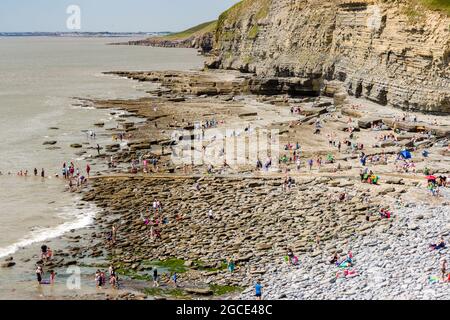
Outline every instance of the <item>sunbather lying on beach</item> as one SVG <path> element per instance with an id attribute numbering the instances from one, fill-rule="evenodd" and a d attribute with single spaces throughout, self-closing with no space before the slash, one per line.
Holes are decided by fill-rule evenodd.
<path id="1" fill-rule="evenodd" d="M 345 269 L 347 270 L 339 271 L 336 274 L 336 278 L 342 277 L 347 278 L 351 278 L 359 275 L 357 271 L 355 270 Z"/>
<path id="2" fill-rule="evenodd" d="M 332 264 L 336 264 L 338 262 L 339 258 L 339 257 L 338 253 L 335 252 L 333 256 L 330 260 L 329 263 Z"/>
<path id="3" fill-rule="evenodd" d="M 348 253 L 345 259 L 339 263 L 338 261 L 337 263 L 338 267 L 342 268 L 343 267 L 348 267 L 353 266 L 353 255 L 351 251 L 348 251 Z"/>
<path id="4" fill-rule="evenodd" d="M 439 241 L 435 244 L 430 244 L 430 249 L 435 250 L 443 249 L 446 248 L 446 244 L 444 239 L 442 236 Z"/>
<path id="5" fill-rule="evenodd" d="M 380 215 L 383 219 L 384 218 L 390 219 L 391 215 L 391 212 L 389 210 L 382 208 L 380 211 Z"/>

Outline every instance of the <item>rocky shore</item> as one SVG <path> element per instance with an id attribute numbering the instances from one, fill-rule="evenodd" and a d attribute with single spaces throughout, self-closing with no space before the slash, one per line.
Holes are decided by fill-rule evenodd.
<path id="1" fill-rule="evenodd" d="M 440 263 L 443 258 L 448 258 L 448 249 L 437 251 L 430 251 L 429 245 L 441 237 L 447 238 L 450 234 L 448 192 L 446 193 L 446 201 L 429 204 L 423 203 L 417 204 L 417 198 L 399 202 L 395 207 L 396 217 L 391 225 L 385 228 L 374 227 L 367 235 L 355 235 L 346 243 L 342 243 L 341 250 L 352 250 L 355 254 L 355 269 L 359 275 L 353 278 L 335 277 L 339 269 L 329 263 L 329 250 L 324 250 L 316 258 L 309 255 L 300 255 L 300 266 L 292 266 L 280 265 L 264 275 L 263 283 L 267 284 L 265 298 L 270 299 L 310 299 L 405 300 L 447 300 L 448 283 L 438 283 L 430 282 L 430 277 L 440 278 Z M 244 299 L 252 298 L 252 291 L 248 290 L 240 297 Z"/>
<path id="2" fill-rule="evenodd" d="M 401 111 L 350 97 L 332 82 L 326 85 L 322 96 L 293 97 L 278 91 L 277 95 L 265 95 L 270 86 L 253 86 L 256 77 L 232 71 L 195 71 L 190 72 L 113 72 L 117 75 L 156 84 L 147 97 L 136 100 L 84 100 L 83 105 L 126 111 L 110 134 L 127 133 L 126 141 L 103 146 L 101 154 L 91 159 L 92 163 L 117 164 L 91 178 L 89 184 L 82 190 L 83 202 L 94 203 L 98 210 L 92 227 L 56 240 L 62 247 L 55 251 L 55 259 L 44 267 L 62 270 L 71 265 L 80 265 L 87 280 L 98 269 L 113 265 L 123 279 L 121 291 L 72 296 L 71 298 L 129 299 L 168 298 L 172 299 L 251 298 L 253 283 L 262 278 L 266 298 L 287 299 L 442 298 L 443 283 L 430 287 L 425 280 L 438 271 L 438 254 L 428 251 L 427 244 L 437 237 L 448 235 L 448 191 L 443 189 L 442 197 L 430 197 L 422 170 L 429 168 L 436 174 L 448 175 L 448 118 L 416 114 L 417 121 L 394 121 L 403 116 Z M 206 164 L 180 165 L 172 161 L 172 149 L 182 140 L 173 138 L 173 130 L 193 130 L 195 122 L 213 120 L 218 123 L 217 127 L 205 129 L 206 149 L 215 144 L 211 133 L 218 129 L 232 129 L 240 135 L 245 135 L 244 128 L 277 129 L 279 133 L 279 155 L 293 156 L 287 145 L 300 143 L 300 171 L 293 160 L 282 162 L 271 171 L 255 170 L 256 163 L 216 165 L 209 169 Z M 353 128 L 352 144 L 364 144 L 363 151 L 369 156 L 380 157 L 366 165 L 381 177 L 378 185 L 362 183 L 360 177 L 359 151 L 345 145 L 341 151 L 329 141 L 349 139 L 348 127 Z M 334 252 L 344 253 L 353 250 L 359 276 L 351 279 L 336 279 L 336 268 L 326 262 Z M 412 152 L 415 171 L 407 172 L 398 169 L 396 157 L 405 147 Z M 144 218 L 154 218 L 152 203 L 156 199 L 162 203 L 163 209 L 158 226 L 147 225 Z M 289 247 L 300 259 L 299 267 L 289 266 L 283 261 Z M 150 281 L 154 267 L 162 272 L 162 287 L 153 287 Z M 332 155 L 334 160 L 307 168 L 307 160 Z M 106 239 L 114 224 L 118 228 L 115 245 Z M 178 272 L 180 288 L 171 287 L 169 274 Z M 393 213 L 391 220 L 379 216 L 380 208 L 389 208 Z M 143 160 L 157 159 L 157 164 L 144 172 Z M 226 265 L 230 258 L 236 263 L 236 270 L 229 272 Z M 380 142 L 380 135 L 394 134 L 396 139 Z M 384 125 L 383 129 L 373 130 L 373 122 Z M 284 182 L 288 175 L 293 181 L 288 189 Z M 321 124 L 321 134 L 314 133 L 318 120 Z M 426 158 L 420 155 L 425 148 L 431 155 Z M 160 238 L 152 235 L 153 229 L 160 230 Z M 143 120 L 138 123 L 130 121 L 131 117 Z"/>

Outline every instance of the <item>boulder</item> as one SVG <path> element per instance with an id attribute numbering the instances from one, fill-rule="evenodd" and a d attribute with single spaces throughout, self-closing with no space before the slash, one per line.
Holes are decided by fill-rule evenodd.
<path id="1" fill-rule="evenodd" d="M 381 122 L 383 121 L 379 118 L 367 118 L 359 120 L 358 121 L 358 126 L 361 128 L 366 129 L 370 129 L 372 125 L 372 123 L 376 124 Z"/>
<path id="2" fill-rule="evenodd" d="M 16 263 L 12 261 L 8 261 L 4 263 L 0 266 L 3 268 L 8 268 L 12 267 L 16 265 Z"/>
<path id="3" fill-rule="evenodd" d="M 193 261 L 187 260 L 189 261 L 185 261 L 184 264 L 184 266 L 189 268 L 193 266 Z"/>
<path id="4" fill-rule="evenodd" d="M 54 145 L 58 142 L 56 141 L 46 141 L 42 144 L 45 145 Z"/>
<path id="5" fill-rule="evenodd" d="M 388 179 L 384 182 L 387 184 L 403 185 L 404 183 L 403 179 L 399 178 L 392 178 Z"/>

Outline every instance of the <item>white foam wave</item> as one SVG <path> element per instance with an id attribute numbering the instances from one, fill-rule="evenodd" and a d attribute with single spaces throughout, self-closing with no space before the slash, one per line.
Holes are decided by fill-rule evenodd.
<path id="1" fill-rule="evenodd" d="M 76 220 L 64 223 L 53 228 L 40 228 L 32 232 L 27 236 L 23 238 L 17 242 L 4 248 L 0 248 L 0 258 L 8 256 L 18 251 L 18 250 L 31 245 L 35 243 L 42 242 L 59 237 L 63 235 L 69 231 L 75 229 L 80 229 L 86 227 L 92 223 L 96 212 L 94 208 L 90 208 L 79 212 L 76 216 Z"/>

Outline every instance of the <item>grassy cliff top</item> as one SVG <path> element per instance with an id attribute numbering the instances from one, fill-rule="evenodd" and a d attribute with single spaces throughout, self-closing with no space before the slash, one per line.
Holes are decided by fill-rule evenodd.
<path id="1" fill-rule="evenodd" d="M 433 10 L 437 10 L 442 11 L 446 13 L 450 16 L 450 0 L 420 0 L 421 3 L 426 7 Z"/>
<path id="2" fill-rule="evenodd" d="M 224 31 L 225 24 L 232 24 L 238 20 L 244 13 L 250 11 L 255 13 L 255 19 L 258 20 L 265 18 L 269 13 L 270 6 L 273 0 L 242 0 L 220 15 L 216 25 L 216 42 L 221 37 Z"/>
<path id="3" fill-rule="evenodd" d="M 177 33 L 173 33 L 166 36 L 160 37 L 158 37 L 158 39 L 165 40 L 185 40 L 195 36 L 204 34 L 210 32 L 215 32 L 217 23 L 216 19 L 215 21 L 211 21 L 200 24 L 196 26 L 183 31 Z"/>

